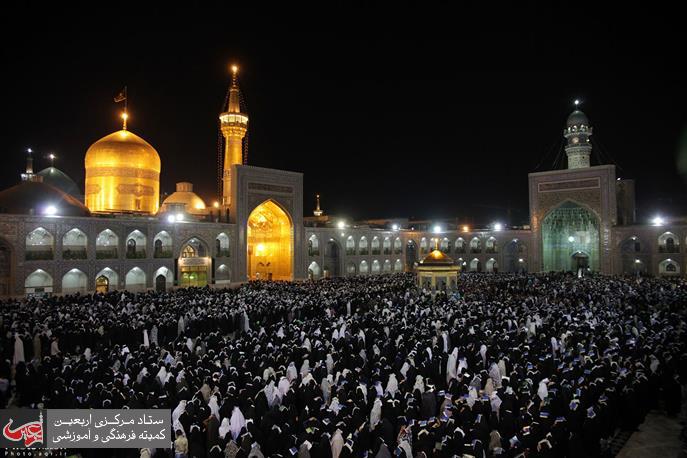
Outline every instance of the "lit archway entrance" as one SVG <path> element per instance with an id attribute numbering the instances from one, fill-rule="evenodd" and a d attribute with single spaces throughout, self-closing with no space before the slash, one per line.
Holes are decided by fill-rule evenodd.
<path id="1" fill-rule="evenodd" d="M 547 214 L 542 223 L 543 267 L 544 271 L 556 271 L 567 270 L 571 268 L 571 257 L 573 257 L 573 271 L 577 271 L 578 265 L 575 261 L 574 255 L 580 251 L 586 255 L 586 264 L 583 268 L 597 271 L 599 267 L 599 253 L 600 227 L 598 218 L 592 211 L 573 202 L 567 201 Z"/>
<path id="2" fill-rule="evenodd" d="M 571 256 L 572 260 L 572 271 L 577 273 L 577 275 L 581 277 L 585 271 L 587 271 L 589 267 L 589 258 L 588 254 L 580 251 L 578 251 Z"/>
<path id="3" fill-rule="evenodd" d="M 208 249 L 205 243 L 195 237 L 188 240 L 182 247 L 178 261 L 179 273 L 179 286 L 184 287 L 203 287 L 207 285 L 211 260 L 208 254 Z"/>
<path id="4" fill-rule="evenodd" d="M 293 228 L 291 220 L 288 214 L 272 201 L 268 200 L 255 208 L 251 213 L 247 222 L 247 273 L 250 280 L 262 279 L 267 280 L 291 280 L 293 276 Z"/>

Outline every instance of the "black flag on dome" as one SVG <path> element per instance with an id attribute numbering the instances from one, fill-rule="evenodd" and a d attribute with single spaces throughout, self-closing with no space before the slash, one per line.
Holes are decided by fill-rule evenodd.
<path id="1" fill-rule="evenodd" d="M 116 103 L 124 101 L 127 99 L 127 90 L 126 85 L 114 98 L 114 102 Z"/>

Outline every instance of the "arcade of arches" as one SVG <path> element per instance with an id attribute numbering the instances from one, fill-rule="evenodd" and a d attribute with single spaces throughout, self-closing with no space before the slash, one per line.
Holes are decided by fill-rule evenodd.
<path id="1" fill-rule="evenodd" d="M 291 219 L 288 214 L 272 201 L 268 200 L 255 208 L 251 213 L 247 222 L 247 249 L 248 253 L 247 264 L 248 277 L 251 281 L 255 279 L 288 280 L 293 279 L 293 229 Z"/>

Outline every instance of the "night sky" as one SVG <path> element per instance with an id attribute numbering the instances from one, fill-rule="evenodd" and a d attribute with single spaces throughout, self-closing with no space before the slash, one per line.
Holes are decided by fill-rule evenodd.
<path id="1" fill-rule="evenodd" d="M 116 9 L 80 19 L 67 15 L 50 19 L 31 9 L 18 12 L 11 22 L 32 24 L 23 33 L 3 30 L 4 95 L 2 132 L 5 165 L 0 171 L 0 189 L 18 183 L 26 146 L 34 148 L 38 170 L 49 165 L 48 152 L 59 155 L 55 165 L 72 176 L 83 190 L 83 156 L 91 143 L 120 128 L 119 110 L 112 97 L 126 84 L 129 92 L 130 129 L 156 147 L 162 159 L 161 192 L 172 192 L 177 181 L 190 181 L 209 205 L 216 198 L 217 118 L 230 80 L 229 63 L 237 63 L 249 117 L 249 164 L 304 172 L 305 214 L 310 215 L 318 191 L 325 212 L 357 219 L 379 217 L 458 218 L 465 222 L 522 224 L 528 220 L 527 173 L 565 167 L 562 130 L 574 98 L 580 98 L 595 130 L 593 164 L 616 163 L 618 176 L 635 179 L 640 223 L 657 213 L 675 216 L 687 214 L 687 176 L 678 174 L 678 157 L 687 162 L 687 73 L 684 69 L 684 33 L 669 22 L 670 12 L 636 9 L 642 24 L 571 4 L 557 10 L 525 5 L 495 16 L 469 11 L 411 10 L 403 22 L 392 21 L 383 11 L 324 11 L 320 21 L 291 21 L 273 14 L 271 18 L 200 9 L 118 18 Z"/>

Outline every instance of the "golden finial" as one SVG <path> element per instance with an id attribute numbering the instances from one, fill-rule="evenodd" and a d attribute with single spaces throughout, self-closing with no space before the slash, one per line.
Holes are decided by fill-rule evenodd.
<path id="1" fill-rule="evenodd" d="M 121 117 L 123 121 L 123 130 L 127 130 L 127 126 L 128 114 L 126 111 L 124 111 L 121 116 Z"/>
<path id="2" fill-rule="evenodd" d="M 232 85 L 236 85 L 237 83 L 237 78 L 238 66 L 234 64 L 231 65 L 232 79 Z"/>

